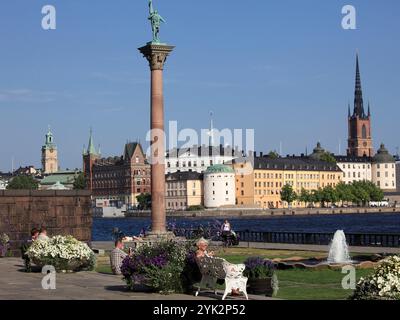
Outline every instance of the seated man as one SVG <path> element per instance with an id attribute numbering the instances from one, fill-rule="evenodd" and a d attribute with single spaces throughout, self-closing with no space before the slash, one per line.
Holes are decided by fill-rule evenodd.
<path id="1" fill-rule="evenodd" d="M 124 260 L 128 254 L 123 251 L 124 247 L 123 240 L 119 239 L 115 241 L 115 248 L 111 251 L 110 260 L 112 271 L 114 275 L 121 275 L 121 268 L 123 260 Z M 131 254 L 131 250 L 129 247 L 129 255 L 132 255 Z"/>
<path id="2" fill-rule="evenodd" d="M 39 234 L 39 230 L 35 228 L 34 227 L 31 231 L 31 238 L 24 243 L 21 247 L 21 254 L 24 261 L 25 267 L 25 271 L 27 272 L 31 272 L 31 263 L 30 259 L 26 254 L 26 252 L 29 248 L 32 243 L 38 238 Z"/>

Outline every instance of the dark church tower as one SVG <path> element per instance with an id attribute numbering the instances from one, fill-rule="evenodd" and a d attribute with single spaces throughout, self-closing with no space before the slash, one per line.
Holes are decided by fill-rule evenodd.
<path id="1" fill-rule="evenodd" d="M 347 154 L 350 156 L 364 157 L 363 156 L 373 157 L 373 150 L 371 130 L 371 118 L 370 107 L 368 104 L 368 110 L 367 115 L 365 112 L 362 91 L 360 71 L 358 54 L 357 53 L 356 64 L 356 80 L 355 89 L 354 110 L 352 116 L 349 108 L 348 122 L 349 126 L 349 134 Z"/>

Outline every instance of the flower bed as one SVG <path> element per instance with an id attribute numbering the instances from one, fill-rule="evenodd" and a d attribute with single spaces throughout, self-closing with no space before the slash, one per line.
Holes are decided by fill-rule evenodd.
<path id="1" fill-rule="evenodd" d="M 47 240 L 38 240 L 34 241 L 27 251 L 26 253 L 33 263 L 39 266 L 51 265 L 58 271 L 73 271 L 92 270 L 94 269 L 96 260 L 95 255 L 88 245 L 78 240 L 71 236 L 56 236 Z"/>
<path id="2" fill-rule="evenodd" d="M 356 289 L 350 299 L 357 300 L 400 300 L 400 256 L 392 256 L 382 261 L 380 265 L 375 270 L 373 274 L 365 278 L 361 278 L 356 287 Z"/>
<path id="3" fill-rule="evenodd" d="M 124 279 L 131 290 L 135 290 L 138 286 L 141 287 L 145 286 L 157 292 L 165 294 L 186 292 L 192 281 L 193 275 L 196 271 L 197 266 L 193 258 L 194 251 L 190 249 L 190 245 L 179 243 L 172 241 L 168 241 L 149 245 L 144 245 L 137 250 L 131 257 L 126 257 L 123 262 L 121 269 Z"/>
<path id="4" fill-rule="evenodd" d="M 248 281 L 249 287 L 248 292 L 251 293 L 270 296 L 276 295 L 278 291 L 278 280 L 275 271 L 275 265 L 272 261 L 264 259 L 261 257 L 249 257 L 245 262 L 246 270 L 245 268 L 244 275 L 248 277 Z"/>

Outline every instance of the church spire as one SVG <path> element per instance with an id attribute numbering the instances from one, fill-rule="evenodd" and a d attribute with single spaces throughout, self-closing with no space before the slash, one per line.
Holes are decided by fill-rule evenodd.
<path id="1" fill-rule="evenodd" d="M 354 115 L 352 116 L 357 116 L 361 118 L 366 118 L 365 111 L 364 112 L 363 98 L 361 82 L 360 68 L 359 65 L 359 56 L 357 52 L 356 59 L 356 75 L 355 88 L 354 109 Z"/>
<path id="2" fill-rule="evenodd" d="M 90 134 L 88 147 L 87 152 L 88 155 L 97 155 L 97 153 L 94 145 L 93 134 L 92 128 L 90 128 Z"/>

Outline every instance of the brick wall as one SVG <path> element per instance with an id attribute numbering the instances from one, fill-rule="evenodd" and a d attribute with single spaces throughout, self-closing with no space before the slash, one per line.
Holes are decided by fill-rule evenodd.
<path id="1" fill-rule="evenodd" d="M 10 236 L 13 252 L 14 254 L 18 254 L 19 247 L 24 241 L 30 237 L 30 230 L 35 227 L 39 229 L 42 225 L 47 227 L 48 235 L 72 235 L 79 240 L 87 242 L 91 242 L 92 217 L 90 191 L 38 191 L 16 190 L 0 191 L 0 233 L 5 232 Z"/>

